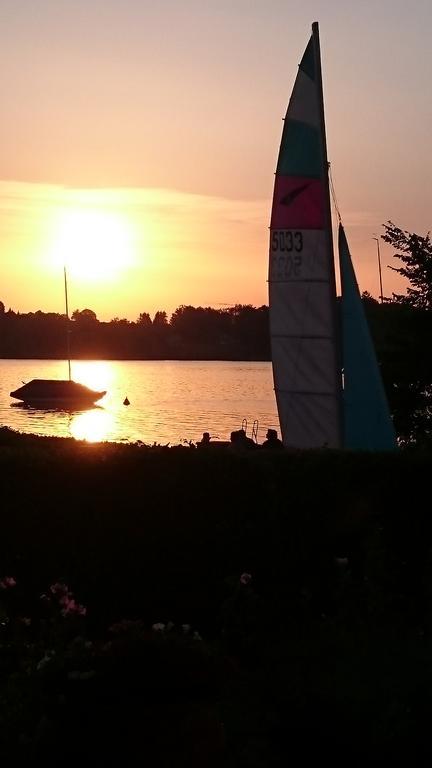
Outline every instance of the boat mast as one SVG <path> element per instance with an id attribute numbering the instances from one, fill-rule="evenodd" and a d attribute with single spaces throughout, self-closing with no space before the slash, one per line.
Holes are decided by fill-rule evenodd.
<path id="1" fill-rule="evenodd" d="M 333 307 L 333 334 L 336 344 L 336 351 L 334 363 L 335 389 L 338 399 L 338 421 L 337 430 L 339 437 L 339 446 L 343 448 L 343 402 L 342 379 L 342 364 L 341 343 L 338 319 L 336 297 L 337 299 L 334 259 L 331 208 L 329 181 L 329 166 L 327 152 L 322 75 L 319 33 L 319 26 L 317 21 L 312 23 L 312 34 L 315 56 L 319 106 L 321 128 L 322 170 L 324 193 L 325 234 L 327 242 L 327 250 L 329 262 L 329 266 L 331 303 Z"/>
<path id="2" fill-rule="evenodd" d="M 378 266 L 379 274 L 380 296 L 380 302 L 382 305 L 383 301 L 383 290 L 382 281 L 381 260 L 380 255 L 379 238 L 377 237 L 373 237 L 373 238 L 377 243 L 377 252 Z"/>
<path id="3" fill-rule="evenodd" d="M 66 316 L 67 328 L 66 334 L 67 344 L 68 371 L 69 377 L 69 381 L 71 381 L 71 372 L 70 349 L 70 338 L 69 319 L 68 300 L 67 283 L 67 279 L 66 266 L 64 266 L 64 277 L 65 299 Z"/>

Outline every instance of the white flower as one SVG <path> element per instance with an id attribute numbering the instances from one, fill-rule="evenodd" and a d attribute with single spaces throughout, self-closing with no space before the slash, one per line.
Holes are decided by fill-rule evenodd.
<path id="1" fill-rule="evenodd" d="M 249 573 L 243 573 L 240 577 L 240 583 L 243 585 L 245 585 L 249 584 L 252 579 L 252 575 Z"/>
<path id="2" fill-rule="evenodd" d="M 165 624 L 160 622 L 152 625 L 152 629 L 155 631 L 163 631 L 165 628 Z"/>
<path id="3" fill-rule="evenodd" d="M 86 671 L 70 671 L 68 674 L 68 679 L 73 680 L 88 680 L 94 677 L 96 673 L 95 672 L 94 670 L 90 670 Z"/>
<path id="4" fill-rule="evenodd" d="M 55 655 L 55 651 L 48 651 L 44 656 L 38 663 L 36 668 L 38 672 L 39 671 L 42 670 L 51 660 L 54 655 Z"/>
<path id="5" fill-rule="evenodd" d="M 0 581 L 0 589 L 6 590 L 7 589 L 16 586 L 16 581 L 14 577 L 6 576 L 8 577 L 3 577 Z"/>

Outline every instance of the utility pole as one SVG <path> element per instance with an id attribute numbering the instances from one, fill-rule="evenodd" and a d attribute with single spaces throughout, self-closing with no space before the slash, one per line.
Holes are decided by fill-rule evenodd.
<path id="1" fill-rule="evenodd" d="M 66 266 L 64 266 L 64 278 L 65 300 L 66 318 L 67 328 L 66 333 L 67 345 L 68 367 L 69 377 L 69 381 L 71 381 L 71 371 L 70 348 L 70 333 L 71 333 L 70 329 L 69 312 L 68 302 L 67 279 Z"/>
<path id="2" fill-rule="evenodd" d="M 380 255 L 379 238 L 377 237 L 373 237 L 373 238 L 377 243 L 377 254 L 379 273 L 380 295 L 380 302 L 383 303 L 383 292 L 382 281 L 381 262 Z"/>

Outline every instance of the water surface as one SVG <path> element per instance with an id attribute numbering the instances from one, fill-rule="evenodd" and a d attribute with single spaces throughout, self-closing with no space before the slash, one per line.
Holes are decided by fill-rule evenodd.
<path id="1" fill-rule="evenodd" d="M 205 431 L 223 440 L 228 440 L 231 431 L 242 426 L 243 419 L 247 420 L 247 433 L 251 433 L 253 422 L 258 420 L 258 441 L 263 442 L 268 427 L 279 429 L 273 386 L 271 364 L 267 362 L 183 361 L 72 361 L 72 378 L 97 390 L 107 390 L 107 394 L 95 408 L 78 411 L 47 411 L 16 406 L 8 394 L 23 383 L 35 378 L 67 378 L 67 364 L 63 361 L 29 360 L 0 360 L 0 424 L 23 432 L 44 435 L 70 436 L 91 441 L 121 441 L 168 444 L 199 440 Z M 130 402 L 129 406 L 122 405 L 126 395 Z"/>

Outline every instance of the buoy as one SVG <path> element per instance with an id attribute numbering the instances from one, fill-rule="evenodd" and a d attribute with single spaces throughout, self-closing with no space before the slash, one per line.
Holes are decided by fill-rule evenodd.
<path id="1" fill-rule="evenodd" d="M 126 406 L 130 405 L 130 401 L 129 400 L 126 395 L 126 397 L 123 402 L 124 405 Z"/>

